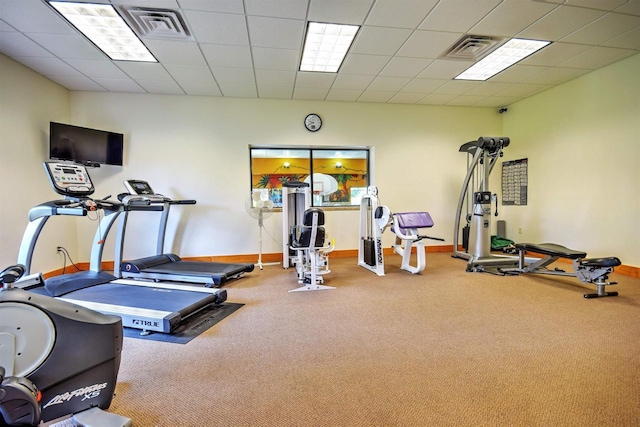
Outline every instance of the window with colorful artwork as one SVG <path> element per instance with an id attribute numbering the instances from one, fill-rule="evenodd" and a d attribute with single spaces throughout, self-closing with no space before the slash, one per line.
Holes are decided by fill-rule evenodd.
<path id="1" fill-rule="evenodd" d="M 251 191 L 267 190 L 270 198 L 276 207 L 282 207 L 282 188 L 285 183 L 296 181 L 308 183 L 312 194 L 312 206 L 323 207 L 336 207 L 359 206 L 361 196 L 366 193 L 366 189 L 369 184 L 369 161 L 370 149 L 366 147 L 324 147 L 320 148 L 298 147 L 270 147 L 250 146 L 251 178 Z"/>

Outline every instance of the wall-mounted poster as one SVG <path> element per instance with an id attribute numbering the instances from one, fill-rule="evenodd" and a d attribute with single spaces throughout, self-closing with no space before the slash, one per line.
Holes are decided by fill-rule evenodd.
<path id="1" fill-rule="evenodd" d="M 528 159 L 520 159 L 518 160 L 507 161 L 502 163 L 502 205 L 527 205 L 528 179 Z"/>

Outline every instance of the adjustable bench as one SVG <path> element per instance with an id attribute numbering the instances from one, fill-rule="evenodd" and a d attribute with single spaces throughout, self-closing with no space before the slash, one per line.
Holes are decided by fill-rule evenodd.
<path id="1" fill-rule="evenodd" d="M 518 252 L 518 268 L 503 268 L 499 271 L 506 273 L 538 273 L 576 277 L 582 282 L 597 285 L 597 293 L 584 294 L 584 298 L 591 298 L 609 296 L 617 296 L 618 292 L 605 292 L 605 286 L 617 284 L 614 282 L 608 282 L 608 274 L 613 272 L 615 266 L 621 265 L 621 261 L 616 257 L 594 258 L 586 258 L 587 253 L 570 249 L 561 245 L 550 243 L 537 244 L 527 243 L 519 243 L 515 245 Z M 545 268 L 560 258 L 571 259 L 575 272 L 569 273 L 558 269 L 550 270 Z M 547 256 L 527 264 L 525 257 L 528 251 Z"/>
<path id="2" fill-rule="evenodd" d="M 426 249 L 422 240 L 429 239 L 444 241 L 443 239 L 418 234 L 418 228 L 428 228 L 433 227 L 434 223 L 428 212 L 410 212 L 408 213 L 394 213 L 392 230 L 396 235 L 396 240 L 394 246 L 394 252 L 402 256 L 402 261 L 401 268 L 415 274 L 419 273 L 425 269 L 426 265 Z M 411 253 L 415 244 L 417 255 L 417 266 L 410 266 Z"/>

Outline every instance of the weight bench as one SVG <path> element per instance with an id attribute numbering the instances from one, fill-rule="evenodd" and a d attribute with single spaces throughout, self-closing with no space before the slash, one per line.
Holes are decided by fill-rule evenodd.
<path id="1" fill-rule="evenodd" d="M 621 261 L 617 257 L 595 258 L 586 258 L 587 253 L 570 249 L 561 245 L 550 243 L 537 244 L 525 243 L 519 243 L 515 245 L 518 252 L 518 268 L 502 268 L 498 270 L 506 274 L 536 273 L 576 277 L 582 282 L 597 285 L 597 293 L 584 294 L 584 298 L 592 298 L 610 296 L 617 296 L 619 292 L 605 292 L 605 286 L 617 284 L 614 282 L 608 282 L 608 274 L 613 272 L 615 266 L 621 265 Z M 547 266 L 560 258 L 571 259 L 574 269 L 573 274 L 559 269 L 549 270 Z M 547 256 L 528 264 L 525 258 L 527 251 L 538 253 Z"/>
<path id="2" fill-rule="evenodd" d="M 421 240 L 430 239 L 444 241 L 444 239 L 417 234 L 419 228 L 428 228 L 433 227 L 434 223 L 428 212 L 410 212 L 408 213 L 394 213 L 392 231 L 397 235 L 394 246 L 394 252 L 402 256 L 402 261 L 401 268 L 415 274 L 422 272 L 426 266 L 426 248 Z M 412 249 L 415 244 L 417 257 L 417 266 L 411 266 L 410 264 Z"/>

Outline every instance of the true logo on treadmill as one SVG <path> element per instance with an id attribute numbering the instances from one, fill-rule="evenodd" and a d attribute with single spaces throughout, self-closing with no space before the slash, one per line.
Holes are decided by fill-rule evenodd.
<path id="1" fill-rule="evenodd" d="M 158 321 L 153 321 L 138 319 L 132 319 L 132 324 L 136 326 L 141 326 L 158 327 L 160 326 Z"/>

